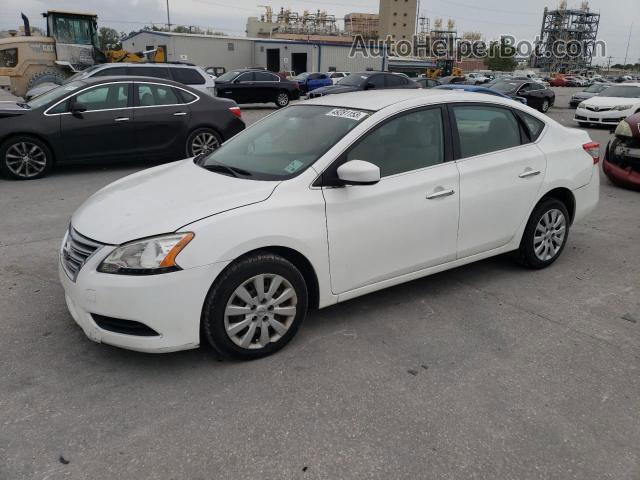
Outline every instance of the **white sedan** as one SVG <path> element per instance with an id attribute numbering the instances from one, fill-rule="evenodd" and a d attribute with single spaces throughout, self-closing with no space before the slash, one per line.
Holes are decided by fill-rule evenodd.
<path id="1" fill-rule="evenodd" d="M 614 85 L 606 89 L 600 94 L 582 102 L 578 106 L 576 110 L 574 119 L 581 126 L 586 126 L 592 124 L 616 126 L 623 120 L 629 116 L 634 114 L 640 112 L 640 83 L 628 83 L 620 85 Z"/>
<path id="2" fill-rule="evenodd" d="M 599 192 L 598 147 L 583 131 L 566 128 L 532 109 L 507 99 L 473 93 L 431 90 L 386 90 L 328 96 L 301 103 L 268 116 L 229 141 L 212 154 L 152 168 L 121 179 L 97 192 L 74 214 L 60 253 L 60 276 L 70 313 L 91 340 L 140 351 L 165 352 L 193 348 L 206 341 L 224 356 L 248 359 L 268 355 L 280 349 L 294 336 L 310 308 L 322 308 L 407 281 L 508 252 L 515 252 L 523 264 L 536 270 L 551 265 L 564 250 L 572 223 L 581 219 L 597 205 Z"/>

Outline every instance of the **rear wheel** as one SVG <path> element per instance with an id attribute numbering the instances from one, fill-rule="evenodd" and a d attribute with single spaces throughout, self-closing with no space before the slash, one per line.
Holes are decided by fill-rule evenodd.
<path id="1" fill-rule="evenodd" d="M 290 100 L 289 97 L 288 93 L 285 91 L 279 91 L 276 96 L 275 102 L 277 107 L 279 108 L 283 108 L 289 105 Z"/>
<path id="2" fill-rule="evenodd" d="M 18 136 L 5 141 L 0 148 L 0 171 L 7 176 L 19 180 L 28 180 L 40 178 L 45 175 L 51 170 L 53 162 L 53 156 L 51 151 L 45 143 L 36 138 L 28 136 Z"/>
<path id="3" fill-rule="evenodd" d="M 549 100 L 545 99 L 542 103 L 540 109 L 541 112 L 546 113 L 547 113 L 550 107 L 550 104 Z"/>
<path id="4" fill-rule="evenodd" d="M 569 216 L 566 206 L 559 200 L 552 198 L 546 198 L 536 207 L 527 224 L 518 252 L 521 262 L 528 267 L 534 269 L 542 269 L 554 263 L 563 251 L 569 235 Z"/>
<path id="5" fill-rule="evenodd" d="M 214 349 L 225 357 L 241 359 L 254 359 L 272 354 L 284 347 L 293 337 L 306 316 L 308 298 L 306 284 L 300 271 L 289 261 L 279 256 L 266 252 L 258 252 L 231 265 L 214 284 L 206 299 L 202 315 L 203 331 L 208 341 Z"/>
<path id="6" fill-rule="evenodd" d="M 222 138 L 215 130 L 207 128 L 201 128 L 193 131 L 189 136 L 186 143 L 186 153 L 188 157 L 193 157 L 209 153 L 220 147 L 222 143 Z"/>

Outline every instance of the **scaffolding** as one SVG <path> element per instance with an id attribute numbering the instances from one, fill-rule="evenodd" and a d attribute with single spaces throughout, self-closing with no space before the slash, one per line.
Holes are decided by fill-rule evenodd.
<path id="1" fill-rule="evenodd" d="M 562 73 L 583 71 L 591 68 L 599 28 L 600 14 L 591 12 L 587 1 L 583 1 L 580 9 L 567 9 L 567 0 L 562 0 L 558 9 L 550 11 L 545 6 L 540 37 L 536 50 L 536 54 L 533 58 L 532 66 L 548 72 L 558 72 Z M 579 54 L 572 54 L 568 52 L 572 46 L 579 48 Z M 567 51 L 563 52 L 558 50 L 558 45 L 564 45 Z"/>

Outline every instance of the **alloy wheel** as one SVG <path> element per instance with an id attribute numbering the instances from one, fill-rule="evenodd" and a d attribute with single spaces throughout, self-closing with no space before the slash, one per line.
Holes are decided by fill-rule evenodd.
<path id="1" fill-rule="evenodd" d="M 564 214 L 558 209 L 552 209 L 543 214 L 536 227 L 534 235 L 534 251 L 537 258 L 542 261 L 546 262 L 556 257 L 560 251 L 564 242 L 566 234 L 566 219 Z"/>
<path id="2" fill-rule="evenodd" d="M 278 274 L 259 274 L 245 281 L 231 295 L 227 303 L 224 314 L 224 324 L 227 335 L 237 346 L 247 349 L 260 349 L 278 341 L 285 335 L 293 323 L 296 316 L 298 299 L 294 288 L 288 280 Z"/>
<path id="3" fill-rule="evenodd" d="M 193 156 L 197 156 L 203 154 L 209 153 L 217 149 L 220 145 L 218 138 L 213 134 L 209 132 L 202 132 L 193 137 L 191 148 Z"/>
<path id="4" fill-rule="evenodd" d="M 549 109 L 550 104 L 549 103 L 547 100 L 545 100 L 542 105 L 542 111 L 546 113 Z"/>
<path id="5" fill-rule="evenodd" d="M 47 168 L 47 158 L 46 154 L 41 147 L 31 142 L 26 141 L 16 143 L 8 147 L 5 156 L 5 163 L 7 168 L 15 175 L 22 178 L 31 178 L 39 175 Z"/>
<path id="6" fill-rule="evenodd" d="M 287 94 L 283 92 L 283 93 L 278 94 L 277 99 L 277 101 L 278 105 L 283 107 L 287 105 L 289 103 L 289 99 Z"/>

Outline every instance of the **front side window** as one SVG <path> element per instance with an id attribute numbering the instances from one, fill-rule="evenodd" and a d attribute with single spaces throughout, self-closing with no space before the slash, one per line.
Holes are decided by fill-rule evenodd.
<path id="1" fill-rule="evenodd" d="M 242 72 L 236 71 L 229 71 L 217 77 L 216 81 L 219 82 L 228 82 L 233 80 Z M 211 67 L 212 70 L 215 67 Z"/>
<path id="2" fill-rule="evenodd" d="M 285 180 L 299 174 L 315 162 L 350 131 L 370 115 L 367 111 L 312 105 L 296 105 L 272 114 L 227 142 L 220 148 L 198 162 L 201 167 L 220 173 L 232 171 L 241 177 L 258 180 Z"/>
<path id="3" fill-rule="evenodd" d="M 18 48 L 11 48 L 9 49 L 0 50 L 0 68 L 16 68 L 18 61 Z"/>
<path id="4" fill-rule="evenodd" d="M 516 119 L 510 110 L 496 107 L 484 106 L 454 106 L 453 108 L 460 144 L 460 158 L 466 158 L 515 147 L 521 145 L 520 129 Z"/>
<path id="5" fill-rule="evenodd" d="M 241 75 L 235 80 L 241 83 L 246 82 L 250 82 L 254 81 L 255 76 L 253 72 L 249 72 Z"/>
<path id="6" fill-rule="evenodd" d="M 137 84 L 137 105 L 145 107 L 154 106 L 173 105 L 183 103 L 178 99 L 177 95 L 172 87 L 164 85 L 150 84 Z"/>
<path id="7" fill-rule="evenodd" d="M 86 111 L 91 111 L 108 109 L 125 108 L 128 106 L 128 97 L 129 83 L 119 83 L 117 84 L 101 85 L 84 91 L 72 98 L 72 103 L 86 108 Z"/>
<path id="8" fill-rule="evenodd" d="M 174 80 L 180 83 L 187 85 L 196 85 L 205 84 L 205 80 L 201 74 L 197 70 L 189 68 L 179 68 L 171 68 L 172 75 Z"/>
<path id="9" fill-rule="evenodd" d="M 363 160 L 377 165 L 380 169 L 381 177 L 384 177 L 436 165 L 444 162 L 444 144 L 442 115 L 439 107 L 434 109 L 422 110 L 398 116 L 378 127 L 347 153 L 346 160 Z"/>
<path id="10" fill-rule="evenodd" d="M 76 90 L 86 85 L 82 82 L 76 81 L 55 88 L 30 100 L 27 104 L 30 108 L 34 109 L 46 106 L 54 103 L 71 94 Z"/>
<path id="11" fill-rule="evenodd" d="M 384 86 L 391 87 L 403 86 L 408 83 L 406 79 L 398 75 L 386 75 L 386 85 Z"/>

